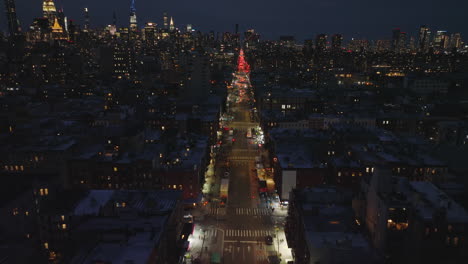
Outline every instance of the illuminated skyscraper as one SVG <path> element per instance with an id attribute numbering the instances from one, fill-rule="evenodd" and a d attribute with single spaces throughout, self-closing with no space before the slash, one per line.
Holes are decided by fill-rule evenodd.
<path id="1" fill-rule="evenodd" d="M 5 0 L 6 16 L 7 14 L 8 24 L 10 36 L 15 36 L 19 34 L 20 34 L 21 30 L 17 17 L 16 13 L 15 0 Z"/>
<path id="2" fill-rule="evenodd" d="M 49 22 L 49 26 L 51 27 L 53 26 L 55 22 L 55 18 L 57 17 L 57 12 L 55 4 L 53 0 L 44 0 L 43 3 L 43 17 L 47 18 Z"/>
<path id="3" fill-rule="evenodd" d="M 429 49 L 430 41 L 430 34 L 431 34 L 430 30 L 427 26 L 423 25 L 420 27 L 419 34 L 419 43 L 418 47 L 421 52 L 425 52 Z"/>
<path id="4" fill-rule="evenodd" d="M 90 21 L 89 12 L 88 8 L 84 8 L 84 14 L 85 22 L 83 31 L 86 32 L 88 32 L 90 29 Z"/>
<path id="5" fill-rule="evenodd" d="M 450 48 L 454 49 L 452 48 L 458 49 L 462 47 L 462 43 L 461 34 L 459 33 L 455 33 L 451 35 L 450 42 Z"/>
<path id="6" fill-rule="evenodd" d="M 170 20 L 169 29 L 170 31 L 174 31 L 175 29 L 173 18 L 171 16 Z"/>
<path id="7" fill-rule="evenodd" d="M 443 50 L 448 48 L 449 46 L 449 36 L 447 32 L 448 31 L 440 30 L 438 31 L 437 31 L 435 36 L 434 39 L 434 46 L 436 49 Z"/>
<path id="8" fill-rule="evenodd" d="M 136 10 L 135 5 L 135 0 L 131 0 L 130 15 L 130 31 L 132 32 L 136 32 L 138 27 L 137 22 Z"/>
<path id="9" fill-rule="evenodd" d="M 168 29 L 169 27 L 168 21 L 168 17 L 166 12 L 164 12 L 163 15 L 163 27 L 164 29 Z"/>

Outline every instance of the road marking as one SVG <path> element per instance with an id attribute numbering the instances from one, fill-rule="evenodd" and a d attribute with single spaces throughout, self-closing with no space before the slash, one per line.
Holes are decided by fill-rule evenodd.
<path id="1" fill-rule="evenodd" d="M 223 242 L 228 243 L 245 243 L 250 244 L 248 243 L 252 244 L 256 244 L 259 242 L 255 241 L 247 241 L 231 240 L 226 240 Z"/>

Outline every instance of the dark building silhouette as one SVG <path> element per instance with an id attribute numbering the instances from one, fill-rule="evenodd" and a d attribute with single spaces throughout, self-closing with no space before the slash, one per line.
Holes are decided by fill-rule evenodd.
<path id="1" fill-rule="evenodd" d="M 5 0 L 6 16 L 7 16 L 9 32 L 10 36 L 15 36 L 19 34 L 20 34 L 21 30 L 17 17 L 16 12 L 15 0 Z"/>

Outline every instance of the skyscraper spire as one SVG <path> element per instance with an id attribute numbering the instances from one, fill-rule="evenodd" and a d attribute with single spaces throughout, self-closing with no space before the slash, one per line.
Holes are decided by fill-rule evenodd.
<path id="1" fill-rule="evenodd" d="M 175 29 L 173 18 L 171 17 L 170 19 L 169 30 L 172 31 Z"/>
<path id="2" fill-rule="evenodd" d="M 130 13 L 130 30 L 134 32 L 137 31 L 138 26 L 137 25 L 137 18 L 136 13 L 135 0 L 131 0 Z"/>
<path id="3" fill-rule="evenodd" d="M 83 30 L 84 32 L 88 32 L 90 28 L 90 21 L 89 12 L 88 8 L 84 8 L 84 15 L 85 21 L 84 30 Z"/>

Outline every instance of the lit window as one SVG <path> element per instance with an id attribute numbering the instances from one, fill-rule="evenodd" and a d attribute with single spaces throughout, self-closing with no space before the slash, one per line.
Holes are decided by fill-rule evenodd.
<path id="1" fill-rule="evenodd" d="M 49 245 L 46 241 L 44 244 L 44 248 L 47 249 L 49 248 Z"/>
<path id="2" fill-rule="evenodd" d="M 341 177 L 342 173 L 341 175 L 341 172 L 338 172 L 337 176 L 338 174 L 338 177 Z"/>
<path id="3" fill-rule="evenodd" d="M 65 220 L 65 216 L 63 215 L 61 215 L 61 220 L 64 221 Z"/>
<path id="4" fill-rule="evenodd" d="M 286 109 L 286 105 L 282 105 L 281 107 L 282 109 Z"/>
<path id="5" fill-rule="evenodd" d="M 118 171 L 118 168 L 117 167 L 113 167 L 113 171 L 116 172 Z"/>
<path id="6" fill-rule="evenodd" d="M 44 195 L 48 195 L 48 188 L 45 188 L 44 191 Z"/>
<path id="7" fill-rule="evenodd" d="M 62 224 L 61 227 L 63 230 L 67 229 L 67 225 L 66 224 Z"/>

